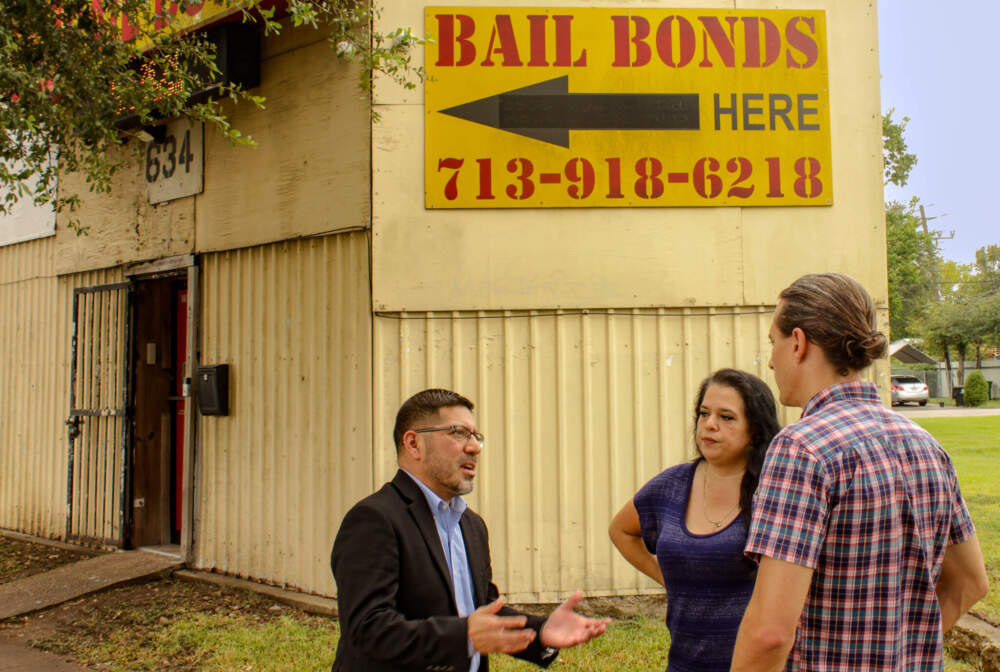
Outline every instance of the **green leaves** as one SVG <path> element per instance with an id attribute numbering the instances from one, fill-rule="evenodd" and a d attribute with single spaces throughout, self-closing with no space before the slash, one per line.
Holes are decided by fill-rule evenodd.
<path id="1" fill-rule="evenodd" d="M 213 47 L 202 35 L 185 33 L 182 25 L 168 18 L 184 15 L 191 1 L 161 3 L 162 13 L 157 16 L 153 0 L 60 0 L 8 0 L 0 14 L 0 129 L 0 216 L 7 214 L 18 200 L 31 197 L 37 204 L 51 203 L 55 210 L 73 212 L 80 202 L 76 194 L 58 192 L 56 177 L 64 173 L 83 172 L 92 192 L 109 192 L 113 175 L 132 157 L 113 149 L 130 136 L 115 125 L 122 117 L 131 117 L 142 126 L 162 118 L 181 117 L 213 126 L 234 144 L 253 146 L 256 141 L 232 126 L 217 99 L 191 104 L 191 95 L 211 85 L 218 74 Z M 360 64 L 359 93 L 377 118 L 371 103 L 372 88 L 379 76 L 412 90 L 424 71 L 411 65 L 410 50 L 424 42 L 405 27 L 383 34 L 376 30 L 380 10 L 369 2 L 354 0 L 287 0 L 284 19 L 278 16 L 274 7 L 260 7 L 262 0 L 218 0 L 225 7 L 240 6 L 245 21 L 258 21 L 267 35 L 277 34 L 284 26 L 307 27 L 326 32 L 336 56 Z M 265 110 L 266 98 L 234 86 L 222 86 L 220 96 Z M 82 227 L 71 218 L 70 226 Z"/>
<path id="2" fill-rule="evenodd" d="M 907 151 L 907 145 L 903 136 L 910 118 L 904 116 L 900 122 L 892 121 L 892 115 L 895 109 L 891 108 L 882 118 L 882 128 L 884 164 L 883 171 L 885 184 L 891 183 L 901 187 L 905 185 L 912 169 L 917 162 L 917 157 Z"/>
<path id="3" fill-rule="evenodd" d="M 980 405 L 988 399 L 988 385 L 981 371 L 976 370 L 969 374 L 965 382 L 964 391 L 964 399 L 966 404 L 974 407 Z"/>
<path id="4" fill-rule="evenodd" d="M 893 340 L 918 335 L 921 321 L 928 306 L 938 300 L 938 288 L 940 255 L 933 235 L 923 230 L 923 223 L 917 210 L 918 202 L 914 197 L 909 203 L 889 202 L 886 207 L 886 220 L 888 279 L 890 310 L 890 332 Z"/>
<path id="5" fill-rule="evenodd" d="M 995 292 L 1000 291 L 1000 244 L 983 246 L 976 251 L 974 267 L 977 275 L 981 281 L 981 290 L 987 292 Z"/>

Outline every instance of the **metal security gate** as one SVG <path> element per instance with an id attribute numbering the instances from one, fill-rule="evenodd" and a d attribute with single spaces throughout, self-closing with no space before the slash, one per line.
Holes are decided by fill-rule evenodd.
<path id="1" fill-rule="evenodd" d="M 70 415 L 68 421 L 67 536 L 69 540 L 121 547 L 124 543 L 128 521 L 126 501 L 128 486 L 129 407 L 131 374 L 130 355 L 131 327 L 131 284 L 127 282 L 74 289 Z"/>

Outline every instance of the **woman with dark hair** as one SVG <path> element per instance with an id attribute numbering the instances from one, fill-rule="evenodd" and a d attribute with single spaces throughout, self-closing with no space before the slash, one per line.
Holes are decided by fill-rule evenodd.
<path id="1" fill-rule="evenodd" d="M 767 448 L 779 428 L 773 394 L 762 380 L 746 372 L 722 368 L 701 383 L 695 408 L 695 444 L 699 455 L 694 461 L 669 468 L 650 480 L 614 517 L 608 530 L 614 544 L 630 564 L 666 587 L 667 601 L 666 623 L 672 637 L 667 672 L 728 672 L 738 628 L 753 589 L 757 566 L 743 555 L 749 523 L 752 499 Z"/>

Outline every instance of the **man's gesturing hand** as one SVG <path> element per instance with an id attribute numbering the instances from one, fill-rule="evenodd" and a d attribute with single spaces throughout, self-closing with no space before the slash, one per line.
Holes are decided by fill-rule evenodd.
<path id="1" fill-rule="evenodd" d="M 468 618 L 468 636 L 474 648 L 481 654 L 500 653 L 514 654 L 523 650 L 535 639 L 535 630 L 525 628 L 527 620 L 525 616 L 496 616 L 503 604 L 503 599 L 499 598 L 493 602 L 476 609 Z"/>
<path id="2" fill-rule="evenodd" d="M 556 648 L 565 648 L 584 643 L 600 635 L 605 631 L 610 619 L 590 619 L 577 614 L 573 610 L 582 597 L 582 591 L 576 591 L 573 595 L 551 613 L 540 631 L 541 641 L 544 646 Z"/>

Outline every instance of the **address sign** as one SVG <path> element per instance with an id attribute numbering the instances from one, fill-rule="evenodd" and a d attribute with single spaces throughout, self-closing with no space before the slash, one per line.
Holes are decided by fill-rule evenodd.
<path id="1" fill-rule="evenodd" d="M 203 154 L 203 139 L 204 127 L 202 123 L 195 124 L 183 119 L 170 122 L 166 125 L 166 134 L 162 142 L 147 142 L 143 168 L 149 203 L 155 204 L 203 192 L 204 159 Z"/>

